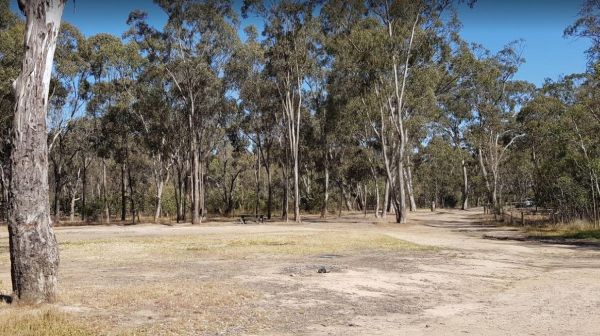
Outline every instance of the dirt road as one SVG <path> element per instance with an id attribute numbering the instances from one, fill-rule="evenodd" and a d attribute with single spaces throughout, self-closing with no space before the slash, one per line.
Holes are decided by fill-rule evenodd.
<path id="1" fill-rule="evenodd" d="M 198 226 L 176 225 L 105 226 L 58 228 L 57 233 L 61 246 L 61 300 L 55 307 L 97 333 L 112 335 L 130 334 L 167 335 L 525 335 L 600 335 L 600 249 L 594 246 L 580 247 L 517 241 L 484 240 L 484 234 L 514 234 L 507 229 L 482 225 L 480 211 L 413 212 L 409 225 L 398 225 L 356 215 L 321 220 L 310 216 L 301 224 L 272 223 L 259 225 L 237 225 L 230 223 L 211 223 Z M 0 281 L 4 294 L 8 293 L 10 281 L 6 233 L 0 236 Z M 0 309 L 0 318 L 15 320 L 15 309 L 5 304 Z M 322 266 L 328 273 L 317 273 Z"/>
<path id="2" fill-rule="evenodd" d="M 449 211 L 436 213 L 420 212 L 412 216 L 412 226 L 386 231 L 388 235 L 417 243 L 441 247 L 440 255 L 446 257 L 424 265 L 418 265 L 415 271 L 398 274 L 395 280 L 387 279 L 399 286 L 396 290 L 414 293 L 422 308 L 407 314 L 386 314 L 378 316 L 356 317 L 351 324 L 355 326 L 340 330 L 335 327 L 314 328 L 321 334 L 344 335 L 589 335 L 600 335 L 600 252 L 598 248 L 552 245 L 530 242 L 488 240 L 481 237 L 491 233 L 512 234 L 506 229 L 482 226 L 477 211 L 467 212 Z"/>

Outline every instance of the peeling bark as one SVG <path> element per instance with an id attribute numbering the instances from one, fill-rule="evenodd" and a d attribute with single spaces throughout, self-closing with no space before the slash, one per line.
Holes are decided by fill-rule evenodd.
<path id="1" fill-rule="evenodd" d="M 24 42 L 24 56 L 21 73 L 15 82 L 15 90 L 16 104 L 13 124 L 9 210 L 9 238 L 12 286 L 15 298 L 22 302 L 29 303 L 53 302 L 57 294 L 59 256 L 57 243 L 52 227 L 50 212 L 48 174 L 48 152 L 46 119 L 48 104 L 48 94 L 55 48 L 64 6 L 64 0 L 33 0 L 18 2 L 26 17 L 26 34 Z"/>

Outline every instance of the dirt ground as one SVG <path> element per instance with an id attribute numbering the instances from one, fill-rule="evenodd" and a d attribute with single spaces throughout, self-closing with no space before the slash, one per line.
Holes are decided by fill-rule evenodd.
<path id="1" fill-rule="evenodd" d="M 45 334 L 86 335 L 461 335 L 600 335 L 600 247 L 593 246 L 552 245 L 547 243 L 486 239 L 490 234 L 511 235 L 514 229 L 492 227 L 481 224 L 481 211 L 420 211 L 412 215 L 408 225 L 387 223 L 357 214 L 323 220 L 310 216 L 301 224 L 270 223 L 258 225 L 243 225 L 222 222 L 197 225 L 154 225 L 71 227 L 56 229 L 61 246 L 61 295 L 58 304 L 36 309 L 0 304 L 0 333 L 41 335 L 34 328 L 58 328 Z M 3 294 L 9 294 L 10 281 L 7 234 L 0 234 L 0 289 Z"/>

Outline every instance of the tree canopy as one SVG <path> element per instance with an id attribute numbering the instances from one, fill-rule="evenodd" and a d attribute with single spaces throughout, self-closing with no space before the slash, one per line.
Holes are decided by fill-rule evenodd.
<path id="1" fill-rule="evenodd" d="M 208 216 L 251 212 L 286 218 L 291 211 L 299 221 L 301 212 L 319 212 L 323 217 L 344 210 L 360 210 L 382 218 L 393 212 L 396 222 L 404 222 L 417 207 L 463 207 L 486 204 L 497 211 L 507 204 L 533 199 L 538 206 L 554 209 L 566 218 L 582 217 L 598 222 L 600 143 L 595 135 L 600 127 L 598 46 L 600 42 L 597 1 L 586 1 L 577 20 L 564 30 L 565 36 L 590 38 L 589 71 L 549 80 L 541 87 L 514 78 L 523 62 L 520 41 L 507 42 L 506 47 L 494 54 L 479 44 L 467 43 L 460 35 L 460 21 L 454 9 L 462 1 L 350 1 L 326 0 L 244 1 L 239 13 L 232 1 L 154 1 L 168 17 L 164 27 L 152 27 L 143 8 L 130 13 L 122 37 L 104 33 L 86 37 L 74 26 L 63 23 L 58 39 L 50 90 L 50 111 L 48 115 L 49 177 L 53 215 L 109 222 L 116 219 L 137 221 L 142 216 L 197 222 Z M 0 1 L 0 183 L 2 205 L 8 198 L 11 117 L 15 102 L 11 85 L 19 72 L 25 23 L 11 11 L 7 0 Z M 262 30 L 240 23 L 250 15 L 261 22 Z"/>

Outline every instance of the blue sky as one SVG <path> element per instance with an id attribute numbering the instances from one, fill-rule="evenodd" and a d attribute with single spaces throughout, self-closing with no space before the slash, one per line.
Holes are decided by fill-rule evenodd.
<path id="1" fill-rule="evenodd" d="M 580 39 L 566 39 L 562 36 L 565 28 L 575 21 L 583 0 L 478 0 L 473 9 L 463 4 L 459 6 L 459 16 L 463 24 L 462 35 L 465 40 L 481 44 L 492 51 L 497 51 L 509 42 L 519 39 L 525 40 L 523 54 L 526 60 L 516 77 L 539 85 L 547 78 L 556 79 L 562 75 L 586 71 L 586 58 L 584 52 L 590 42 Z M 78 27 L 87 36 L 102 32 L 106 32 L 121 35 L 127 28 L 125 21 L 129 13 L 134 9 L 143 9 L 149 13 L 150 22 L 159 27 L 165 22 L 167 16 L 150 0 L 106 0 L 102 1 L 86 0 L 69 1 L 64 14 L 64 19 Z M 16 0 L 13 0 L 13 7 L 16 8 Z M 241 0 L 236 5 L 239 11 Z"/>
<path id="2" fill-rule="evenodd" d="M 463 24 L 462 37 L 467 41 L 479 43 L 493 51 L 499 50 L 508 42 L 519 39 L 524 39 L 524 48 L 523 52 L 526 62 L 522 67 L 517 75 L 518 79 L 527 80 L 539 85 L 547 78 L 556 79 L 560 76 L 578 72 L 584 72 L 586 68 L 586 61 L 585 51 L 589 45 L 589 41 L 583 39 L 563 38 L 563 30 L 576 20 L 583 0 L 478 0 L 473 9 L 469 9 L 465 4 L 459 7 L 459 15 Z"/>

